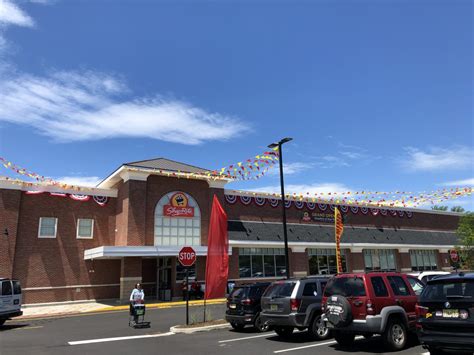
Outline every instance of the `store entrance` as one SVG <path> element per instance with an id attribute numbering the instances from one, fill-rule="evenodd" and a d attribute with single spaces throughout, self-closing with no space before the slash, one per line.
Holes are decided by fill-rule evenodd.
<path id="1" fill-rule="evenodd" d="M 157 295 L 158 300 L 165 301 L 171 301 L 172 285 L 172 257 L 158 257 L 157 264 L 158 265 L 157 272 Z"/>

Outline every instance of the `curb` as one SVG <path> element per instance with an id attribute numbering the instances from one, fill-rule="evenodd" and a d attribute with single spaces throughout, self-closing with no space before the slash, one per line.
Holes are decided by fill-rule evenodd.
<path id="1" fill-rule="evenodd" d="M 174 326 L 170 328 L 170 332 L 172 332 L 176 334 L 191 334 L 197 332 L 212 331 L 210 330 L 221 329 L 230 328 L 230 324 L 228 323 L 223 323 L 225 324 L 221 324 L 190 328 L 177 328 L 180 326 Z"/>
<path id="2" fill-rule="evenodd" d="M 162 309 L 178 307 L 186 305 L 186 301 L 177 301 L 175 302 L 167 302 L 150 304 L 146 304 L 147 309 Z M 128 305 L 114 306 L 106 307 L 93 310 L 86 312 L 105 312 L 109 311 L 128 310 L 130 305 L 126 304 Z M 208 300 L 205 305 L 209 305 L 224 304 L 226 301 L 226 299 L 216 299 L 212 300 Z M 204 306 L 204 300 L 195 300 L 193 301 L 189 301 L 189 306 Z"/>

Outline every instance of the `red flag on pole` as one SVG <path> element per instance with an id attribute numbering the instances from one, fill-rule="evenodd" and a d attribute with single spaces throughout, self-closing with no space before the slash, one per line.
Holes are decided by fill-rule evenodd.
<path id="1" fill-rule="evenodd" d="M 218 198 L 214 195 L 210 221 L 208 239 L 208 248 L 206 264 L 206 277 L 205 281 L 206 285 L 205 290 L 205 299 L 221 298 L 225 296 L 228 276 L 228 246 L 227 223 L 227 215 L 220 204 Z"/>
<path id="2" fill-rule="evenodd" d="M 343 272 L 342 267 L 342 263 L 340 245 L 340 239 L 342 235 L 343 231 L 343 222 L 342 215 L 337 207 L 335 209 L 335 228 L 336 250 L 337 273 Z"/>

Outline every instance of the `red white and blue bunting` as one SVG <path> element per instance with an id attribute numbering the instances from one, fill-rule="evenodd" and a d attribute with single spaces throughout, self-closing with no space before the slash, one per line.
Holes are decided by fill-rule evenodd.
<path id="1" fill-rule="evenodd" d="M 279 203 L 279 200 L 277 199 L 271 199 L 270 197 L 269 201 L 271 206 L 274 208 L 278 207 Z"/>
<path id="2" fill-rule="evenodd" d="M 88 201 L 92 198 L 98 205 L 103 207 L 104 206 L 108 203 L 108 199 L 110 199 L 106 196 L 94 196 L 78 194 L 57 193 L 53 192 L 49 193 L 50 192 L 38 191 L 27 191 L 24 193 L 30 195 L 49 194 L 50 196 L 61 197 L 68 197 L 76 201 L 84 202 Z"/>
<path id="3" fill-rule="evenodd" d="M 334 212 L 336 206 L 344 213 L 348 213 L 349 211 L 353 214 L 358 214 L 378 216 L 379 215 L 383 216 L 404 217 L 412 218 L 414 213 L 410 211 L 394 210 L 354 206 L 318 203 L 306 201 L 292 200 L 285 200 L 285 206 L 288 210 L 293 204 L 297 210 L 307 209 L 313 212 L 317 207 L 321 212 L 330 211 Z M 280 205 L 280 199 L 268 198 L 257 196 L 249 196 L 225 194 L 225 200 L 228 204 L 233 205 L 240 201 L 243 205 L 247 206 L 253 203 L 259 207 L 263 207 L 268 203 L 271 207 L 275 208 Z"/>

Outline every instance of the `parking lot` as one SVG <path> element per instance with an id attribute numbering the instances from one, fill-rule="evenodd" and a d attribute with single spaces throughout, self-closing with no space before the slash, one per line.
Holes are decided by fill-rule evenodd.
<path id="1" fill-rule="evenodd" d="M 171 354 L 187 354 L 191 353 L 204 354 L 312 354 L 316 352 L 322 354 L 341 354 L 350 352 L 369 353 L 385 353 L 379 336 L 370 339 L 358 338 L 351 349 L 342 349 L 331 339 L 319 342 L 310 340 L 304 332 L 296 332 L 290 339 L 280 339 L 274 332 L 256 333 L 250 327 L 241 332 L 237 332 L 229 328 L 187 335 L 169 333 L 170 326 L 184 323 L 184 307 L 168 309 L 147 310 L 147 318 L 151 323 L 151 329 L 133 329 L 128 327 L 127 312 L 115 312 L 68 317 L 10 322 L 0 331 L 1 354 L 82 354 L 86 353 L 119 354 L 135 353 L 146 354 L 166 353 Z M 425 354 L 425 350 L 420 347 L 413 336 L 410 342 L 408 348 L 396 354 Z M 224 311 L 224 304 L 210 307 L 213 318 L 221 318 Z M 200 314 L 200 308 L 191 308 L 191 315 Z"/>

